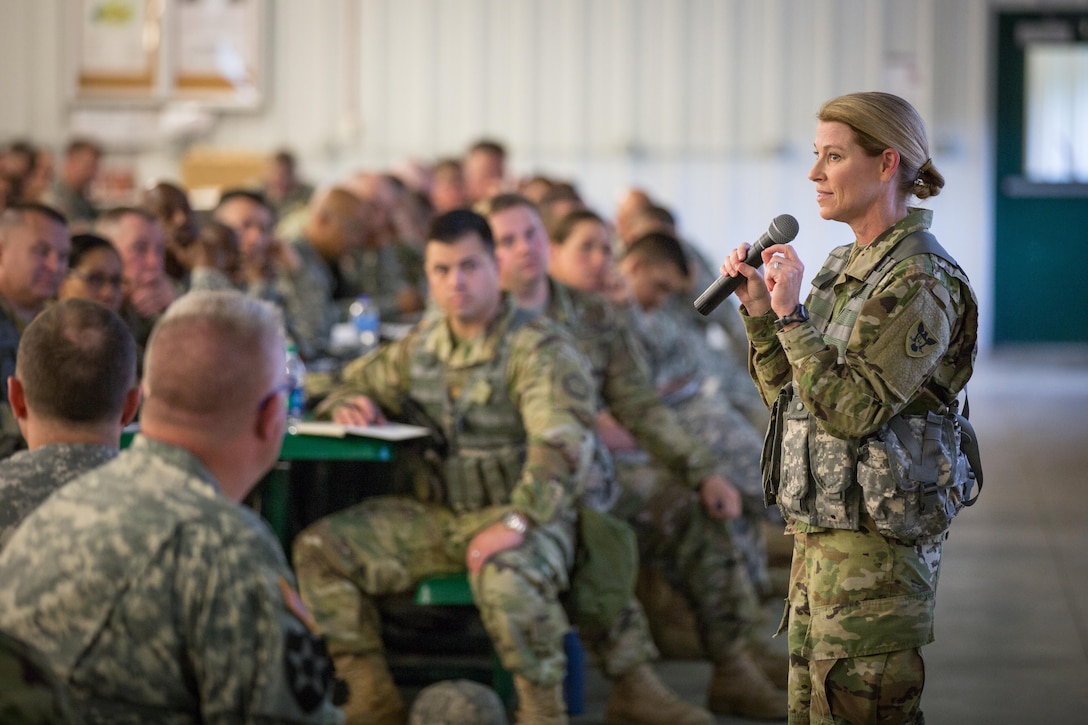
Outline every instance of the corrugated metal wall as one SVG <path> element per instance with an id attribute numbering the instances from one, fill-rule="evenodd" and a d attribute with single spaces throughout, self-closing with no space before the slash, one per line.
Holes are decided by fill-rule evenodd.
<path id="1" fill-rule="evenodd" d="M 991 260 L 989 24 L 992 0 L 426 0 L 268 0 L 266 100 L 258 111 L 222 114 L 201 142 L 223 147 L 262 150 L 286 144 L 298 151 L 305 173 L 324 182 L 351 170 L 458 153 L 474 138 L 490 134 L 508 143 L 514 170 L 569 176 L 599 210 L 609 214 L 617 194 L 628 184 L 643 185 L 677 211 L 684 231 L 716 259 L 737 243 L 757 237 L 778 213 L 792 212 L 802 224 L 797 244 L 814 250 L 806 261 L 815 268 L 829 245 L 849 240 L 847 228 L 818 220 L 808 173 L 815 113 L 822 101 L 845 92 L 874 88 L 896 92 L 912 100 L 929 123 L 933 156 L 950 183 L 934 204 L 937 232 L 976 280 L 985 311 Z M 70 66 L 65 35 L 76 0 L 0 0 L 0 140 L 20 135 L 59 145 L 68 134 Z M 180 146 L 164 143 L 130 151 L 143 179 L 176 175 Z"/>

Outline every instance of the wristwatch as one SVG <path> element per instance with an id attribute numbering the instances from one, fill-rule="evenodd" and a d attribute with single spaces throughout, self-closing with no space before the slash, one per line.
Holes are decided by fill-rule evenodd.
<path id="1" fill-rule="evenodd" d="M 781 331 L 788 325 L 797 322 L 804 322 L 810 319 L 807 311 L 803 304 L 798 304 L 792 312 L 774 321 L 776 330 Z"/>
<path id="2" fill-rule="evenodd" d="M 501 518 L 501 524 L 507 529 L 524 535 L 528 529 L 529 523 L 527 518 L 523 515 L 515 511 L 509 511 Z"/>

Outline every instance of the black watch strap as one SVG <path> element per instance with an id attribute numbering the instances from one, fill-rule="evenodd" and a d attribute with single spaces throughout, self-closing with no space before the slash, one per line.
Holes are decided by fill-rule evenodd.
<path id="1" fill-rule="evenodd" d="M 803 304 L 798 304 L 792 312 L 774 321 L 776 330 L 781 331 L 788 325 L 797 322 L 803 322 L 809 320 L 809 316 L 807 311 Z"/>

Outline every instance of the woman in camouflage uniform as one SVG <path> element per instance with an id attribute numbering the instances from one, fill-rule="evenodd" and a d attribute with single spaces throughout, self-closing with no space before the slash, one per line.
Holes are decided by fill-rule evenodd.
<path id="1" fill-rule="evenodd" d="M 762 253 L 763 271 L 746 264 L 747 244 L 731 252 L 721 267 L 723 275 L 744 275 L 748 281 L 737 290 L 750 343 L 749 365 L 765 403 L 779 399 L 763 464 L 769 497 L 776 497 L 796 541 L 787 613 L 790 651 L 789 716 L 790 723 L 923 723 L 920 702 L 925 673 L 919 648 L 933 640 L 933 610 L 944 532 L 903 541 L 873 519 L 881 513 L 863 468 L 871 463 L 872 440 L 883 440 L 892 416 L 931 412 L 945 416 L 972 373 L 977 337 L 977 304 L 963 270 L 924 232 L 930 225 L 932 212 L 907 206 L 912 196 L 924 199 L 938 194 L 945 181 L 930 160 L 923 121 L 906 101 L 886 93 L 856 93 L 830 100 L 819 111 L 815 142 L 815 163 L 810 172 L 822 218 L 849 224 L 855 242 L 834 249 L 813 282 L 805 307 L 799 304 L 803 266 L 794 247 L 774 244 Z M 903 494 L 893 488 L 883 491 L 894 501 Z M 932 242 L 922 248 L 915 242 L 923 236 Z"/>

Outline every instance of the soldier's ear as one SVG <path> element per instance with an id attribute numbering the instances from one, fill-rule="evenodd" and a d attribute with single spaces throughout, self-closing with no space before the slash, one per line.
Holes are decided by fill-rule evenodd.
<path id="1" fill-rule="evenodd" d="M 285 395 L 279 394 L 272 397 L 268 403 L 259 407 L 253 431 L 257 438 L 261 440 L 269 440 L 277 437 L 282 438 L 282 421 L 286 416 L 286 407 L 287 401 Z"/>
<path id="2" fill-rule="evenodd" d="M 14 415 L 17 420 L 27 418 L 27 410 L 24 391 L 21 384 L 13 374 L 7 378 L 8 399 Z"/>
<path id="3" fill-rule="evenodd" d="M 123 401 L 121 423 L 122 426 L 126 426 L 131 423 L 134 419 L 142 401 L 141 389 L 138 385 L 132 387 L 126 394 Z"/>

